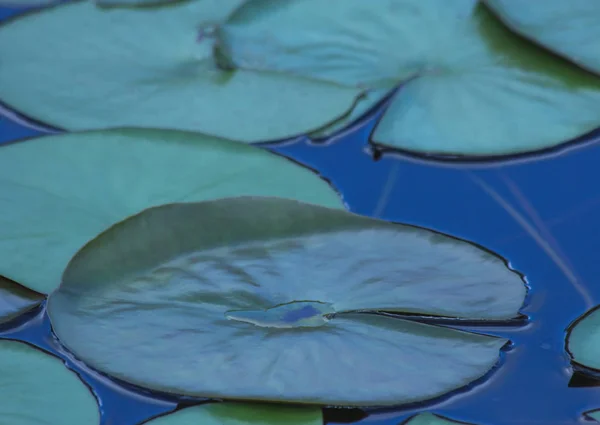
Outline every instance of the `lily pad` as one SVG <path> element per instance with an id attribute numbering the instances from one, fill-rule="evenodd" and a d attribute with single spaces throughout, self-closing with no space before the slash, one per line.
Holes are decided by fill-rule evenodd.
<path id="1" fill-rule="evenodd" d="M 31 310 L 36 307 L 45 299 L 44 295 L 28 289 L 13 281 L 0 275 L 0 323 L 7 322 Z"/>
<path id="2" fill-rule="evenodd" d="M 75 373 L 66 368 L 61 360 L 21 342 L 2 340 L 0 344 L 0 370 L 3 393 L 0 399 L 0 417 L 5 423 L 13 425 L 32 425 L 49 424 L 72 425 L 94 425 L 100 423 L 100 415 L 95 397 Z"/>
<path id="3" fill-rule="evenodd" d="M 214 27 L 225 19 L 242 0 L 196 0 L 157 8 L 97 8 L 93 2 L 86 1 L 60 5 L 12 20 L 0 26 L 0 49 L 2 56 L 0 67 L 0 99 L 15 110 L 53 126 L 71 130 L 101 129 L 123 126 L 190 130 L 246 142 L 270 141 L 315 131 L 345 115 L 353 106 L 362 90 L 275 73 L 238 70 L 224 70 L 218 67 L 213 57 Z"/>
<path id="4" fill-rule="evenodd" d="M 469 425 L 469 424 L 448 419 L 448 418 L 430 413 L 422 413 L 412 417 L 401 425 Z"/>
<path id="5" fill-rule="evenodd" d="M 323 425 L 321 408 L 312 408 L 240 403 L 214 403 L 186 408 L 146 422 L 144 425 Z"/>
<path id="6" fill-rule="evenodd" d="M 590 368 L 600 370 L 600 307 L 596 307 L 578 320 L 570 330 L 567 339 L 567 348 L 573 360 L 577 363 Z"/>
<path id="7" fill-rule="evenodd" d="M 597 421 L 598 422 L 600 422 L 600 408 L 599 410 L 595 410 L 591 411 L 585 413 L 585 416 L 587 416 Z"/>
<path id="8" fill-rule="evenodd" d="M 132 8 L 149 7 L 154 7 L 167 6 L 178 3 L 182 2 L 195 1 L 193 0 L 95 0 L 96 5 L 103 7 L 128 7 Z M 240 3 L 245 0 L 239 0 Z"/>
<path id="9" fill-rule="evenodd" d="M 433 398 L 473 382 L 492 369 L 506 340 L 377 314 L 380 310 L 491 321 L 500 321 L 516 316 L 527 292 L 522 279 L 499 258 L 471 244 L 419 228 L 398 225 L 316 205 L 270 197 L 237 197 L 197 203 L 178 203 L 151 208 L 108 229 L 78 252 L 68 265 L 59 288 L 49 296 L 48 311 L 54 329 L 61 342 L 88 365 L 127 382 L 155 390 L 191 396 L 331 405 L 393 405 Z"/>
<path id="10" fill-rule="evenodd" d="M 374 2 L 359 0 L 291 0 L 276 3 L 266 0 L 250 0 L 232 14 L 226 24 L 218 29 L 218 54 L 240 69 L 276 72 L 320 81 L 333 82 L 350 87 L 384 89 L 402 85 L 374 132 L 372 139 L 375 143 L 422 153 L 489 156 L 531 151 L 551 147 L 585 134 L 600 126 L 600 79 L 513 34 L 477 0 L 381 0 Z"/>
<path id="11" fill-rule="evenodd" d="M 276 196 L 342 208 L 343 204 L 335 191 L 314 173 L 284 158 L 261 149 L 194 133 L 171 131 L 126 129 L 54 135 L 0 147 L 0 259 L 0 274 L 42 293 L 48 293 L 59 285 L 62 273 L 68 262 L 81 246 L 111 225 L 152 206 L 173 202 L 197 201 L 244 195 Z"/>
<path id="12" fill-rule="evenodd" d="M 0 0 L 0 7 L 36 7 L 45 6 L 51 4 L 56 3 L 61 0 Z"/>
<path id="13" fill-rule="evenodd" d="M 326 127 L 310 134 L 310 137 L 315 138 L 322 138 L 331 136 L 340 131 L 342 131 L 362 117 L 384 99 L 388 94 L 388 90 L 384 89 L 377 90 L 370 90 L 364 93 L 362 97 L 358 99 L 356 105 L 351 112 L 337 121 L 332 123 Z"/>
<path id="14" fill-rule="evenodd" d="M 503 22 L 516 32 L 583 67 L 593 72 L 600 73 L 600 19 L 600 2 L 587 0 L 550 0 L 542 2 L 529 2 L 509 0 L 485 0 L 486 5 L 495 12 Z"/>

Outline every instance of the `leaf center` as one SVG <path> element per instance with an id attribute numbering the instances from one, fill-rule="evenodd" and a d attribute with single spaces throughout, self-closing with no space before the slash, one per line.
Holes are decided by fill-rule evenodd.
<path id="1" fill-rule="evenodd" d="M 330 304 L 317 301 L 296 301 L 275 306 L 266 310 L 241 310 L 229 311 L 225 313 L 227 319 L 253 324 L 259 327 L 278 328 L 295 328 L 318 327 L 325 325 L 329 320 L 331 316 L 335 313 L 335 309 Z"/>

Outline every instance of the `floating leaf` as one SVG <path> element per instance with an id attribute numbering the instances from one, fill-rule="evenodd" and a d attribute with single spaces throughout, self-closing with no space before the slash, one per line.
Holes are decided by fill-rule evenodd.
<path id="1" fill-rule="evenodd" d="M 318 131 L 311 133 L 310 136 L 314 138 L 319 138 L 332 136 L 333 134 L 346 128 L 362 117 L 366 113 L 374 107 L 388 94 L 388 90 L 384 89 L 380 89 L 378 90 L 371 90 L 366 92 L 358 101 L 356 105 L 351 112 L 337 121 Z"/>
<path id="2" fill-rule="evenodd" d="M 514 31 L 555 52 L 583 67 L 593 72 L 600 73 L 600 6 L 600 2 L 593 0 L 549 0 L 542 2 L 536 2 L 505 0 L 485 0 L 486 4 Z"/>
<path id="3" fill-rule="evenodd" d="M 428 153 L 475 155 L 494 155 L 530 151 L 557 145 L 586 133 L 600 126 L 600 79 L 562 60 L 513 34 L 475 0 L 381 0 L 374 2 L 359 0 L 291 0 L 276 3 L 266 0 L 250 0 L 240 7 L 218 31 L 220 55 L 239 68 L 283 73 L 320 81 L 335 82 L 352 87 L 385 89 L 404 83 L 372 135 L 374 142 L 407 150 Z"/>
<path id="4" fill-rule="evenodd" d="M 214 403 L 186 408 L 149 421 L 143 425 L 319 425 L 323 424 L 321 408 L 303 408 L 284 406 L 254 404 L 222 403 Z"/>
<path id="5" fill-rule="evenodd" d="M 62 272 L 70 259 L 81 246 L 111 225 L 152 206 L 173 202 L 203 200 L 242 195 L 256 195 L 285 197 L 323 205 L 343 207 L 341 201 L 333 189 L 315 174 L 281 157 L 257 148 L 193 133 L 128 129 L 55 135 L 0 147 L 0 257 L 0 274 L 39 292 L 48 293 L 58 286 Z"/>
<path id="6" fill-rule="evenodd" d="M 156 9 L 98 8 L 91 2 L 77 2 L 46 9 L 3 24 L 0 28 L 0 49 L 2 56 L 0 67 L 0 99 L 11 107 L 38 120 L 69 130 L 96 129 L 123 126 L 192 130 L 245 142 L 253 142 L 280 139 L 317 130 L 345 115 L 352 107 L 361 90 L 269 72 L 220 70 L 213 59 L 214 29 L 242 0 L 194 0 Z"/>
<path id="7" fill-rule="evenodd" d="M 578 320 L 570 330 L 567 339 L 567 347 L 573 360 L 577 363 L 590 368 L 600 370 L 600 308 L 596 307 Z"/>
<path id="8" fill-rule="evenodd" d="M 401 44 L 406 40 L 399 39 L 397 33 L 403 30 L 413 37 L 415 32 L 403 28 L 402 10 L 405 0 L 382 0 L 375 3 L 358 0 L 331 0 L 324 3 L 314 0 L 290 0 L 275 3 L 269 0 L 249 0 L 234 11 L 224 24 L 217 28 L 217 50 L 233 66 L 244 69 L 275 71 L 316 80 L 332 82 L 354 87 L 390 89 L 403 79 L 412 75 L 412 70 L 404 71 L 406 67 L 395 58 L 399 53 L 408 55 L 405 49 L 413 46 Z M 438 7 L 440 15 L 457 7 L 440 0 L 427 2 Z M 451 4 L 460 4 L 460 0 Z"/>
<path id="9" fill-rule="evenodd" d="M 0 7 L 34 7 L 45 6 L 51 4 L 56 3 L 61 0 L 0 0 Z"/>
<path id="10" fill-rule="evenodd" d="M 470 425 L 463 422 L 454 421 L 444 417 L 437 415 L 429 413 L 422 413 L 414 416 L 410 418 L 410 419 L 403 423 L 403 425 L 458 425 Z"/>
<path id="11" fill-rule="evenodd" d="M 432 398 L 465 385 L 481 377 L 495 365 L 505 340 L 366 312 L 389 311 L 488 320 L 502 320 L 516 316 L 527 292 L 520 276 L 507 268 L 502 260 L 473 245 L 415 227 L 392 224 L 333 209 L 278 198 L 240 197 L 197 203 L 172 204 L 149 209 L 110 228 L 79 251 L 67 267 L 60 288 L 49 296 L 48 310 L 56 335 L 75 355 L 94 368 L 128 382 L 156 390 L 193 396 L 333 405 L 392 405 Z"/>
<path id="12" fill-rule="evenodd" d="M 100 423 L 99 409 L 96 400 L 90 391 L 80 380 L 75 373 L 66 368 L 61 360 L 21 342 L 2 340 L 0 344 L 0 371 L 3 393 L 0 399 L 0 417 L 4 423 L 12 425 L 38 425 L 42 424 L 79 425 L 94 425 Z"/>
<path id="13" fill-rule="evenodd" d="M 96 5 L 103 7 L 128 7 L 132 8 L 149 7 L 166 6 L 182 2 L 193 1 L 196 0 L 95 0 Z M 242 0 L 238 0 L 238 4 L 244 1 Z M 233 0 L 224 0 L 227 1 L 235 1 Z M 222 7 L 228 7 L 227 5 Z"/>
<path id="14" fill-rule="evenodd" d="M 44 300 L 45 296 L 22 286 L 15 282 L 0 275 L 0 323 L 7 322 L 32 309 L 39 305 Z"/>

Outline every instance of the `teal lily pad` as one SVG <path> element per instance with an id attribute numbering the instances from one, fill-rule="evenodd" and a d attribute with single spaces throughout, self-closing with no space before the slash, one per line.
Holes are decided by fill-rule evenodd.
<path id="1" fill-rule="evenodd" d="M 190 407 L 148 421 L 143 425 L 319 425 L 323 424 L 322 412 L 320 408 L 295 407 L 285 406 L 241 403 L 216 403 Z"/>
<path id="2" fill-rule="evenodd" d="M 494 11 L 500 19 L 514 31 L 564 57 L 582 67 L 596 73 L 600 73 L 600 19 L 600 2 L 591 0 L 549 0 L 542 2 L 535 2 L 504 0 L 484 0 L 488 7 Z"/>
<path id="3" fill-rule="evenodd" d="M 6 22 L 0 26 L 0 49 L 2 56 L 0 67 L 0 100 L 21 113 L 57 127 L 72 130 L 104 129 L 125 126 L 195 131 L 244 142 L 272 141 L 315 131 L 349 113 L 362 90 L 270 72 L 220 69 L 213 58 L 214 30 L 242 0 L 195 0 L 157 8 L 97 8 L 93 2 L 85 1 L 59 5 Z"/>
<path id="4" fill-rule="evenodd" d="M 368 90 L 358 100 L 355 107 L 345 116 L 327 126 L 319 130 L 308 134 L 313 138 L 320 138 L 329 137 L 338 132 L 342 131 L 358 120 L 385 98 L 389 94 L 387 89 L 379 89 L 377 90 Z"/>
<path id="5" fill-rule="evenodd" d="M 99 425 L 100 415 L 95 397 L 75 373 L 66 368 L 61 360 L 21 342 L 2 340 L 0 344 L 0 371 L 3 393 L 0 399 L 0 417 L 4 423 L 12 425 L 38 425 L 42 424 L 79 425 Z"/>
<path id="6" fill-rule="evenodd" d="M 170 6 L 178 3 L 192 1 L 196 0 L 95 0 L 96 5 L 106 8 L 113 7 L 136 8 L 151 7 L 155 7 Z M 214 2 L 217 7 L 221 2 Z M 239 4 L 245 0 L 238 0 Z"/>
<path id="7" fill-rule="evenodd" d="M 464 422 L 460 422 L 456 421 L 434 414 L 426 412 L 426 413 L 417 414 L 402 424 L 403 425 L 471 425 Z"/>
<path id="8" fill-rule="evenodd" d="M 571 327 L 567 337 L 567 348 L 574 362 L 590 368 L 600 370 L 600 307 L 596 307 L 582 317 Z"/>
<path id="9" fill-rule="evenodd" d="M 0 0 L 0 7 L 34 7 L 45 6 L 51 4 L 56 3 L 60 0 Z"/>
<path id="10" fill-rule="evenodd" d="M 585 416 L 590 417 L 590 418 L 596 420 L 594 421 L 600 422 L 600 408 L 599 410 L 595 410 L 591 411 L 585 413 Z"/>
<path id="11" fill-rule="evenodd" d="M 0 276 L 0 323 L 7 322 L 35 308 L 45 299 L 44 295 L 31 290 L 7 278 Z"/>
<path id="12" fill-rule="evenodd" d="M 69 350 L 91 367 L 132 384 L 156 390 L 190 396 L 330 405 L 396 405 L 436 397 L 475 381 L 492 369 L 506 340 L 374 313 L 385 311 L 501 322 L 517 315 L 527 291 L 520 275 L 509 269 L 501 259 L 469 243 L 415 227 L 394 224 L 312 204 L 271 197 L 236 197 L 196 203 L 176 203 L 148 209 L 111 227 L 80 250 L 69 263 L 59 288 L 49 296 L 48 312 L 56 335 Z"/>
<path id="13" fill-rule="evenodd" d="M 0 147 L 0 259 L 0 274 L 39 292 L 49 293 L 59 285 L 62 273 L 68 262 L 81 246 L 111 225 L 152 206 L 173 202 L 197 201 L 244 195 L 276 196 L 341 208 L 343 204 L 336 192 L 316 174 L 284 158 L 258 148 L 194 133 L 171 131 L 124 129 L 47 136 Z"/>
<path id="14" fill-rule="evenodd" d="M 238 9 L 217 30 L 219 55 L 238 69 L 269 71 L 357 88 L 383 90 L 402 85 L 371 137 L 375 143 L 420 153 L 482 156 L 511 154 L 539 150 L 560 144 L 600 127 L 600 79 L 513 34 L 477 0 L 381 0 L 374 2 L 359 0 L 292 0 L 276 3 L 266 0 L 250 0 Z"/>

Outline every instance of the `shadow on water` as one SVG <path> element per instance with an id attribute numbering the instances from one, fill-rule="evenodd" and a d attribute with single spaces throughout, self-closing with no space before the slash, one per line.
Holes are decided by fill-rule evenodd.
<path id="1" fill-rule="evenodd" d="M 317 171 L 341 193 L 349 209 L 356 213 L 424 227 L 474 242 L 508 259 L 510 267 L 524 274 L 530 289 L 527 302 L 522 310 L 524 317 L 498 325 L 445 321 L 437 324 L 508 338 L 512 343 L 503 350 L 500 365 L 477 383 L 436 400 L 392 409 L 325 409 L 326 422 L 332 424 L 358 422 L 362 424 L 397 425 L 420 411 L 428 411 L 456 420 L 474 424 L 505 425 L 535 424 L 560 425 L 586 422 L 583 412 L 600 408 L 600 376 L 580 367 L 573 368 L 565 348 L 566 331 L 569 325 L 593 306 L 600 303 L 600 237 L 600 192 L 597 187 L 600 176 L 600 131 L 594 132 L 574 142 L 533 155 L 475 161 L 458 158 L 437 158 L 373 147 L 368 139 L 386 101 L 347 129 L 325 140 L 313 141 L 306 137 L 260 145 Z M 42 306 L 0 329 L 0 337 L 25 341 L 63 359 L 69 368 L 77 372 L 102 401 L 103 425 L 134 424 L 196 401 L 154 394 L 111 380 L 88 368 L 64 350 L 52 335 L 48 319 Z M 54 130 L 16 115 L 5 108 L 0 111 L 0 143 L 50 133 Z M 0 19 L 13 13 L 0 8 Z"/>
<path id="2" fill-rule="evenodd" d="M 600 387 L 600 372 L 593 370 L 591 370 L 573 365 L 574 372 L 569 382 L 569 387 Z"/>

